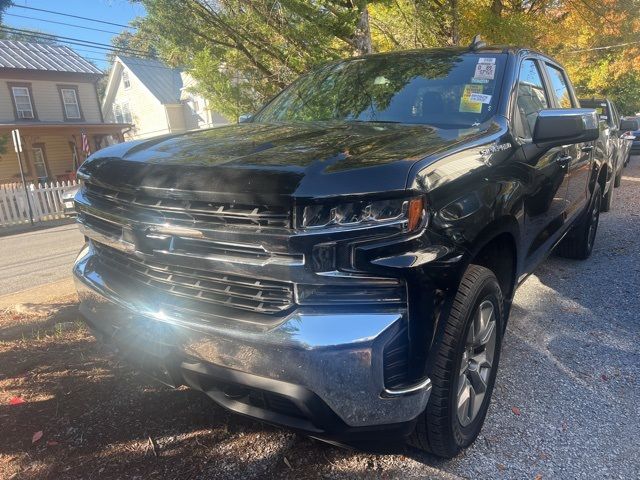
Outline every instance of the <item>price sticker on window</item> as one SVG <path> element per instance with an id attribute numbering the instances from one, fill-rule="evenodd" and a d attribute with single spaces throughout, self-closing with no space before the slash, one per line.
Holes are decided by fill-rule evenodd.
<path id="1" fill-rule="evenodd" d="M 480 79 L 491 80 L 495 78 L 496 64 L 492 63 L 479 62 L 476 66 L 474 76 L 475 79 Z"/>

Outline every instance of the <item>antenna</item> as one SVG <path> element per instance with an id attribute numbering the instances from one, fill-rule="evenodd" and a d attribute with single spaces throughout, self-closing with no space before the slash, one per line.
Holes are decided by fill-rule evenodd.
<path id="1" fill-rule="evenodd" d="M 473 51 L 477 50 L 486 46 L 486 42 L 482 41 L 480 34 L 478 34 L 474 36 L 472 41 L 470 45 L 469 44 L 469 49 Z"/>

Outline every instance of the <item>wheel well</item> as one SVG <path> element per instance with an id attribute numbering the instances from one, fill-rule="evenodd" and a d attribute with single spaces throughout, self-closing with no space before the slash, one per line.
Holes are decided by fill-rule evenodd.
<path id="1" fill-rule="evenodd" d="M 483 266 L 491 270 L 497 278 L 504 296 L 505 300 L 511 300 L 515 289 L 517 257 L 517 251 L 515 242 L 511 234 L 507 233 L 502 233 L 492 239 L 482 247 L 480 251 L 473 257 L 470 263 Z"/>

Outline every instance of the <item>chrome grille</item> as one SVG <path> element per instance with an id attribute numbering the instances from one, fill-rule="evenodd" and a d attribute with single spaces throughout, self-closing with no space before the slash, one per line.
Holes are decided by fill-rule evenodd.
<path id="1" fill-rule="evenodd" d="M 169 296 L 190 300 L 188 308 L 210 314 L 215 305 L 228 309 L 241 310 L 263 314 L 281 314 L 293 306 L 293 289 L 291 283 L 251 278 L 198 269 L 162 264 L 148 260 L 143 260 L 100 244 L 94 244 L 100 263 L 120 276 L 124 273 L 127 278 L 131 278 Z"/>
<path id="2" fill-rule="evenodd" d="M 290 209 L 283 207 L 260 205 L 244 205 L 233 203 L 224 203 L 199 200 L 186 200 L 155 197 L 139 193 L 134 194 L 110 189 L 91 184 L 85 184 L 85 193 L 89 199 L 97 199 L 107 208 L 116 208 L 128 210 L 133 215 L 154 215 L 164 222 L 175 224 L 216 224 L 259 227 L 290 228 Z"/>

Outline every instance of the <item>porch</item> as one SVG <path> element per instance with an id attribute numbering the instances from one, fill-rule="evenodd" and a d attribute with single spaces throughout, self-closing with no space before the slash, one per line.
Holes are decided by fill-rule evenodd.
<path id="1" fill-rule="evenodd" d="M 92 153 L 106 146 L 124 141 L 123 131 L 131 126 L 127 124 L 112 124 L 108 123 L 90 124 L 85 123 L 79 124 L 34 122 L 26 123 L 0 124 L 0 138 L 5 137 L 4 153 L 0 152 L 0 185 L 20 181 L 20 171 L 17 157 L 11 141 L 11 129 L 19 129 L 22 141 L 23 153 L 23 165 L 26 181 L 38 184 L 74 180 L 77 168 L 87 157 L 82 147 L 82 132 L 87 135 L 90 152 Z"/>

